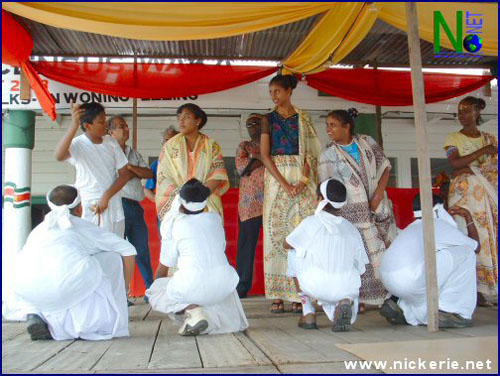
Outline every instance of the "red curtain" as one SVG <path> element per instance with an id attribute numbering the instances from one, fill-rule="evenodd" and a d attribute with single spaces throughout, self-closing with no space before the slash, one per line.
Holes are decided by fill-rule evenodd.
<path id="1" fill-rule="evenodd" d="M 306 81 L 309 86 L 328 94 L 361 103 L 384 106 L 408 106 L 413 104 L 411 79 L 410 72 L 364 69 L 331 69 L 306 76 Z M 456 97 L 475 90 L 483 86 L 495 77 L 489 76 L 476 76 L 455 74 L 433 73 L 424 73 L 425 97 L 425 103 L 433 103 Z"/>
<path id="2" fill-rule="evenodd" d="M 33 65 L 38 72 L 50 79 L 85 90 L 110 95 L 143 98 L 159 98 L 182 97 L 210 93 L 225 90 L 252 82 L 269 75 L 276 71 L 276 67 L 229 66 L 190 64 L 154 64 L 145 63 L 137 64 L 136 70 L 133 63 L 63 62 L 45 62 L 33 62 Z"/>

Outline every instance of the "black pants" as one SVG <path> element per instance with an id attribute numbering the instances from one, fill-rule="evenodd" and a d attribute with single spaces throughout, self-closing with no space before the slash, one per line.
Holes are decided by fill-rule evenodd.
<path id="1" fill-rule="evenodd" d="M 237 270 L 240 280 L 237 286 L 237 291 L 240 297 L 245 297 L 251 288 L 252 284 L 254 264 L 254 258 L 257 244 L 259 237 L 260 230 L 262 226 L 262 216 L 260 216 L 241 222 L 243 221 L 238 220 L 239 224 L 238 249 L 236 258 Z"/>

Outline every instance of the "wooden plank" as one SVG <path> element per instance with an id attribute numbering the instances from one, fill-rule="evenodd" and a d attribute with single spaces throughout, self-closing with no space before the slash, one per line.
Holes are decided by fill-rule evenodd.
<path id="1" fill-rule="evenodd" d="M 26 332 L 26 323 L 20 323 L 8 322 L 6 323 L 2 323 L 2 344 L 6 341 L 10 341 L 22 334 Z"/>
<path id="2" fill-rule="evenodd" d="M 272 365 L 271 360 L 267 357 L 265 353 L 260 350 L 257 345 L 248 338 L 245 334 L 240 332 L 241 333 L 234 333 L 235 338 L 237 338 L 241 343 L 253 357 L 258 364 L 264 366 L 268 365 Z"/>
<path id="3" fill-rule="evenodd" d="M 35 369 L 54 356 L 65 348 L 73 343 L 73 340 L 63 341 L 46 340 L 38 341 L 32 341 L 28 333 L 26 332 L 14 338 L 12 341 L 7 341 L 2 344 L 2 372 L 19 372 L 30 371 Z"/>
<path id="4" fill-rule="evenodd" d="M 254 358 L 233 334 L 217 334 L 215 335 L 208 335 L 196 337 L 197 344 L 204 368 L 232 367 L 253 366 L 257 366 L 259 365 Z"/>
<path id="5" fill-rule="evenodd" d="M 307 330 L 297 327 L 298 317 L 294 320 L 269 319 L 274 325 L 283 330 L 291 336 L 296 339 L 312 348 L 312 351 L 322 355 L 327 362 L 331 362 L 347 360 L 354 360 L 358 359 L 350 353 L 337 347 L 336 344 L 341 343 L 348 343 L 341 336 L 335 337 L 318 330 Z M 325 318 L 327 322 L 325 326 L 331 333 L 331 324 L 325 315 Z M 323 327 L 323 321 L 318 321 L 319 327 Z"/>
<path id="6" fill-rule="evenodd" d="M 135 304 L 132 306 L 128 307 L 129 313 L 129 320 L 130 322 L 135 321 L 140 321 L 145 320 L 145 319 L 148 315 L 152 307 L 148 304 L 141 303 L 143 304 Z"/>
<path id="7" fill-rule="evenodd" d="M 202 366 L 195 338 L 193 337 L 183 337 L 178 334 L 179 327 L 173 323 L 170 319 L 166 318 L 162 321 L 159 333 L 148 368 L 148 370 L 163 369 L 197 368 Z"/>
<path id="8" fill-rule="evenodd" d="M 74 371 L 82 372 L 91 370 L 92 368 L 113 344 L 113 341 L 117 341 L 118 339 L 113 340 L 103 341 L 92 341 L 78 340 L 76 341 L 39 367 L 38 366 L 35 370 L 41 373 L 59 371 L 76 372 Z"/>
<path id="9" fill-rule="evenodd" d="M 94 367 L 93 370 L 118 370 L 147 369 L 153 347 L 160 324 L 159 320 L 153 321 L 139 321 L 131 322 L 129 326 L 130 328 L 131 337 L 117 339 L 113 341 L 112 345 Z"/>
<path id="10" fill-rule="evenodd" d="M 274 319 L 249 319 L 250 325 L 247 331 L 248 337 L 272 360 L 274 364 L 301 363 L 305 363 L 324 362 L 328 360 L 323 354 L 319 353 L 314 349 L 291 335 L 285 331 L 279 328 L 273 323 Z"/>
<path id="11" fill-rule="evenodd" d="M 31 88 L 30 83 L 24 69 L 21 69 L 20 76 L 20 99 L 23 100 L 30 100 L 31 98 Z"/>
<path id="12" fill-rule="evenodd" d="M 213 368 L 196 368 L 188 369 L 184 368 L 178 369 L 159 369 L 147 370 L 147 373 L 156 374 L 226 374 L 279 374 L 280 372 L 273 366 L 259 366 L 257 367 L 235 367 Z M 144 370 L 130 369 L 132 370 L 99 371 L 95 372 L 96 374 L 105 373 L 110 374 L 117 373 L 121 374 L 138 373 L 144 373 Z"/>
<path id="13" fill-rule="evenodd" d="M 426 279 L 428 322 L 427 328 L 430 332 L 434 332 L 438 330 L 438 292 L 435 249 L 435 243 L 432 210 L 432 189 L 428 141 L 425 124 L 427 120 L 425 105 L 425 98 L 420 46 L 420 41 L 418 31 L 417 3 L 405 2 L 410 60 L 415 124 L 416 130 L 419 179 L 423 226 L 424 240 Z"/>

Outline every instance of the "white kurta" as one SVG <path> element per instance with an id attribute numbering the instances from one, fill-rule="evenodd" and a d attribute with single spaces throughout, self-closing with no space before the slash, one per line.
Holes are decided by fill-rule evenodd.
<path id="1" fill-rule="evenodd" d="M 347 298 L 354 302 L 352 324 L 356 320 L 357 305 L 361 280 L 360 276 L 365 272 L 365 265 L 369 263 L 360 233 L 353 225 L 343 218 L 335 216 L 324 211 L 320 211 L 319 213 L 304 219 L 300 224 L 286 239 L 287 243 L 293 247 L 294 251 L 288 251 L 289 263 L 289 276 L 298 278 L 302 292 L 319 302 L 323 307 L 330 320 L 332 320 L 334 308 L 340 300 Z"/>
<path id="2" fill-rule="evenodd" d="M 162 223 L 162 246 L 160 258 L 160 263 L 168 267 L 178 266 L 178 269 L 172 277 L 157 279 L 146 292 L 153 309 L 169 314 L 173 318 L 175 313 L 184 310 L 189 304 L 196 304 L 201 306 L 208 317 L 209 325 L 205 333 L 212 334 L 242 331 L 248 327 L 247 320 L 236 292 L 236 288 L 239 278 L 235 270 L 229 265 L 225 253 L 225 236 L 221 218 L 214 211 L 193 215 L 178 214 L 170 225 L 166 224 L 168 215 Z"/>
<path id="3" fill-rule="evenodd" d="M 458 314 L 464 318 L 470 319 L 476 305 L 476 257 L 474 251 L 477 246 L 477 242 L 463 234 L 451 223 L 439 218 L 434 218 L 434 225 L 436 249 L 436 261 L 439 299 L 438 304 L 439 310 Z M 388 291 L 393 295 L 399 297 L 398 305 L 402 308 L 407 322 L 412 325 L 427 324 L 425 265 L 422 222 L 420 219 L 415 221 L 400 233 L 383 256 L 380 269 L 380 277 Z"/>
<path id="4" fill-rule="evenodd" d="M 117 177 L 117 171 L 128 163 L 128 161 L 116 140 L 110 136 L 104 136 L 102 144 L 94 144 L 88 137 L 83 134 L 73 139 L 69 149 L 71 156 L 67 161 L 76 168 L 76 179 L 75 184 L 82 198 L 83 218 L 92 222 L 122 237 L 124 236 L 124 215 L 121 200 L 120 191 L 112 197 L 109 202 L 108 209 L 98 217 L 89 207 L 93 205 L 96 205 L 103 194 L 113 183 Z"/>
<path id="5" fill-rule="evenodd" d="M 96 340 L 129 335 L 128 326 L 128 312 L 122 262 L 121 256 L 135 255 L 136 251 L 130 243 L 112 233 L 78 217 L 70 216 L 72 227 L 64 230 L 57 228 L 48 228 L 46 220 L 32 231 L 24 247 L 17 257 L 15 265 L 16 271 L 13 294 L 3 306 L 3 316 L 11 320 L 25 320 L 28 314 L 38 314 L 48 323 L 49 329 L 54 339 L 82 338 Z"/>

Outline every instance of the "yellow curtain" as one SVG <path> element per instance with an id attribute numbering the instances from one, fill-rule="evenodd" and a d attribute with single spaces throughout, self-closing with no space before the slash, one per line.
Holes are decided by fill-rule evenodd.
<path id="1" fill-rule="evenodd" d="M 477 14 L 482 14 L 482 34 L 480 35 L 483 40 L 483 46 L 481 51 L 486 55 L 493 56 L 498 56 L 498 4 L 459 2 L 445 3 L 447 2 L 418 2 L 417 6 L 419 30 L 419 34 L 420 38 L 429 42 L 434 43 L 434 11 L 441 11 L 454 36 L 456 29 L 456 11 L 461 10 L 463 11 L 464 22 L 463 31 L 464 38 L 467 34 L 466 19 L 466 12 Z M 380 12 L 380 19 L 389 24 L 403 31 L 407 31 L 405 7 L 404 3 L 389 2 L 384 4 Z M 453 50 L 453 47 L 445 32 L 441 30 L 440 40 L 442 46 Z"/>
<path id="2" fill-rule="evenodd" d="M 328 69 L 329 65 L 334 64 L 340 61 L 362 41 L 373 25 L 377 18 L 381 4 L 377 3 L 368 4 L 360 2 L 352 2 L 348 3 L 338 3 L 328 12 L 320 20 L 301 44 L 283 63 L 284 68 L 283 73 L 313 73 Z"/>
<path id="3" fill-rule="evenodd" d="M 165 41 L 207 39 L 226 37 L 258 31 L 294 22 L 332 9 L 336 3 L 320 2 L 270 2 L 227 2 L 223 3 L 211 2 L 162 3 L 148 2 L 138 3 L 106 2 L 2 2 L 2 8 L 7 11 L 50 26 L 119 37 L 144 40 L 161 40 Z"/>

